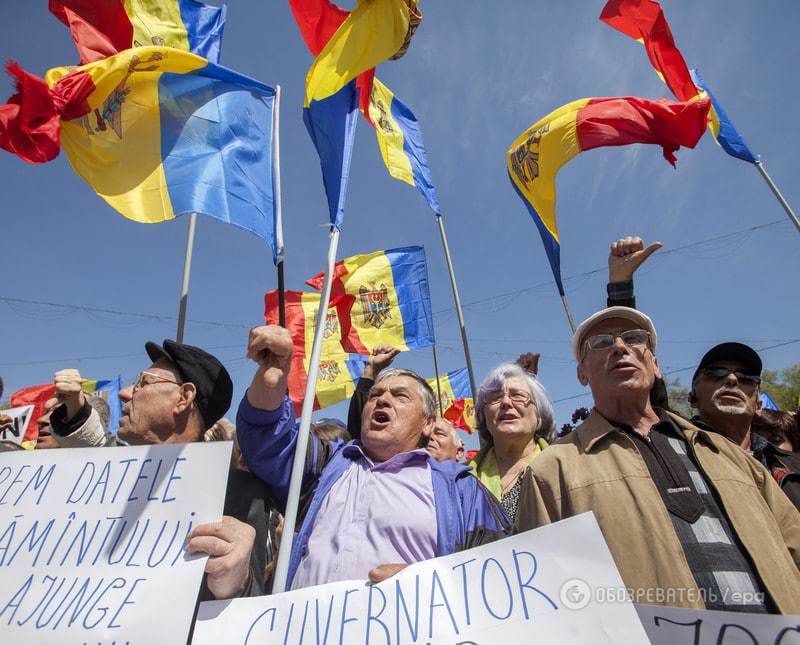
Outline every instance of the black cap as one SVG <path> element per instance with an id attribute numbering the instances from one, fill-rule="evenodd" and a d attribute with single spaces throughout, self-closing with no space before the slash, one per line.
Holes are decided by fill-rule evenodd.
<path id="1" fill-rule="evenodd" d="M 736 342 L 725 342 L 717 345 L 711 348 L 702 358 L 692 378 L 692 383 L 696 379 L 700 370 L 718 361 L 733 361 L 739 363 L 744 367 L 746 372 L 751 375 L 760 376 L 762 369 L 762 362 L 759 356 L 754 349 L 744 344 Z"/>
<path id="2" fill-rule="evenodd" d="M 162 346 L 152 342 L 146 342 L 145 349 L 153 363 L 163 358 L 175 365 L 183 381 L 194 384 L 196 391 L 196 404 L 207 429 L 223 417 L 230 407 L 233 391 L 232 382 L 228 372 L 218 359 L 200 348 L 166 339 Z"/>

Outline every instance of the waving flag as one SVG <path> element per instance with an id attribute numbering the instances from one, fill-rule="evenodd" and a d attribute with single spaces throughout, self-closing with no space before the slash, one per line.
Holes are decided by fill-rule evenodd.
<path id="1" fill-rule="evenodd" d="M 750 163 L 756 163 L 756 158 L 750 150 L 724 110 L 713 95 L 696 70 L 689 70 L 681 53 L 676 45 L 660 4 L 653 0 L 609 0 L 601 13 L 600 20 L 644 45 L 651 63 L 660 77 L 679 100 L 686 101 L 698 96 L 706 96 L 711 100 L 712 106 L 709 112 L 709 127 L 718 144 L 730 155 Z"/>
<path id="2" fill-rule="evenodd" d="M 354 394 L 356 382 L 363 372 L 366 360 L 358 356 L 349 356 L 341 347 L 341 329 L 336 309 L 330 306 L 326 317 L 321 358 L 315 396 L 314 409 L 320 409 L 348 399 Z M 306 386 L 316 317 L 320 302 L 320 294 L 286 291 L 285 296 L 286 328 L 292 337 L 294 349 L 289 377 L 289 395 L 298 414 L 301 410 Z M 279 324 L 279 311 L 277 289 L 265 294 L 265 318 L 268 324 Z"/>
<path id="3" fill-rule="evenodd" d="M 433 391 L 440 399 L 437 403 L 437 410 L 440 403 L 443 418 L 451 422 L 455 428 L 464 430 L 471 434 L 476 427 L 477 423 L 474 408 L 474 402 L 471 391 L 467 369 L 462 367 L 461 369 L 449 372 L 439 377 L 439 387 L 438 391 L 435 377 L 427 380 Z"/>
<path id="4" fill-rule="evenodd" d="M 345 351 L 356 354 L 369 354 L 377 345 L 388 344 L 403 351 L 430 346 L 435 343 L 425 254 L 423 247 L 411 246 L 352 256 L 337 263 L 334 268 L 331 302 L 336 307 L 341 328 L 341 343 Z M 321 290 L 324 277 L 322 273 L 305 282 L 315 289 Z"/>
<path id="5" fill-rule="evenodd" d="M 664 157 L 674 166 L 676 162 L 674 153 L 681 146 L 693 148 L 704 132 L 710 103 L 705 99 L 686 102 L 655 101 L 632 97 L 617 98 L 591 98 L 578 100 L 561 107 L 539 120 L 514 141 L 507 153 L 507 170 L 513 186 L 526 205 L 540 232 L 559 292 L 563 297 L 564 291 L 560 273 L 560 244 L 556 216 L 556 176 L 560 168 L 579 153 L 599 147 L 619 146 L 637 143 L 655 144 L 662 147 Z"/>
<path id="6" fill-rule="evenodd" d="M 62 67 L 49 70 L 45 82 L 19 70 L 18 94 L 9 103 L 13 110 L 6 113 L 0 106 L 0 145 L 27 160 L 39 163 L 55 157 L 62 146 L 75 172 L 118 212 L 139 223 L 158 223 L 194 211 L 243 228 L 272 243 L 274 234 L 274 207 L 272 187 L 267 178 L 272 176 L 271 142 L 274 89 L 190 53 L 166 47 L 141 47 L 77 68 Z M 25 128 L 47 123 L 48 129 L 31 137 Z"/>
<path id="7" fill-rule="evenodd" d="M 219 57 L 226 13 L 226 6 L 217 7 L 192 0 L 49 0 L 49 10 L 62 22 L 69 27 L 83 65 L 109 57 L 133 47 L 150 46 L 165 46 L 191 52 L 216 63 Z"/>

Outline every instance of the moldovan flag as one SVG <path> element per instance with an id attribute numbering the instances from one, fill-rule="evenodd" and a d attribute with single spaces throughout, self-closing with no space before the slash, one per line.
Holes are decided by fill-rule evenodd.
<path id="1" fill-rule="evenodd" d="M 697 71 L 688 69 L 684 59 L 676 45 L 660 4 L 652 0 L 609 0 L 601 13 L 600 20 L 644 45 L 651 63 L 659 76 L 679 100 L 686 101 L 700 95 L 709 97 L 713 105 L 709 112 L 709 127 L 718 144 L 730 155 L 750 163 L 755 163 L 756 159 L 726 113 L 702 79 Z"/>
<path id="2" fill-rule="evenodd" d="M 636 143 L 656 144 L 662 147 L 664 157 L 674 166 L 677 160 L 673 153 L 683 146 L 694 148 L 704 132 L 710 103 L 706 98 L 685 102 L 657 101 L 633 97 L 614 98 L 584 98 L 565 105 L 536 122 L 513 142 L 507 153 L 507 170 L 513 186 L 526 205 L 540 232 L 559 292 L 563 297 L 564 293 L 560 272 L 560 244 L 556 216 L 556 176 L 561 167 L 581 152 L 601 147 L 626 145 Z"/>
<path id="3" fill-rule="evenodd" d="M 59 20 L 69 27 L 82 64 L 98 61 L 130 48 L 153 45 L 170 47 L 191 52 L 216 63 L 219 57 L 226 13 L 226 6 L 217 7 L 192 0 L 49 0 L 49 9 Z"/>
<path id="4" fill-rule="evenodd" d="M 336 308 L 329 306 L 326 319 L 314 407 L 317 410 L 351 398 L 355 390 L 356 382 L 363 372 L 366 361 L 358 356 L 351 357 L 341 348 L 341 329 Z M 286 328 L 292 337 L 294 349 L 289 376 L 289 395 L 294 404 L 296 413 L 300 414 L 305 393 L 317 312 L 321 297 L 319 293 L 306 293 L 295 291 L 285 291 Z M 268 324 L 279 324 L 278 291 L 274 290 L 265 294 L 265 319 Z"/>
<path id="5" fill-rule="evenodd" d="M 459 369 L 439 376 L 439 391 L 437 387 L 435 377 L 427 380 L 435 395 L 441 399 L 437 403 L 437 412 L 440 404 L 443 418 L 451 422 L 456 428 L 464 430 L 471 434 L 475 429 L 477 423 L 474 408 L 474 402 L 469 382 L 467 368 Z"/>
<path id="6" fill-rule="evenodd" d="M 45 83 L 15 66 L 11 71 L 18 77 L 18 94 L 5 106 L 0 106 L 0 145 L 31 162 L 53 159 L 62 145 L 75 172 L 118 212 L 139 223 L 158 223 L 194 211 L 243 228 L 273 244 L 275 229 L 271 153 L 274 89 L 193 54 L 168 47 L 141 47 L 77 68 L 62 67 L 48 70 Z M 32 140 L 24 128 L 44 123 L 51 125 Z"/>
<path id="7" fill-rule="evenodd" d="M 370 354 L 377 345 L 387 344 L 403 351 L 431 346 L 435 343 L 428 280 L 428 275 L 424 249 L 419 246 L 411 246 L 352 256 L 337 263 L 334 268 L 331 302 L 336 307 L 341 327 L 341 344 L 345 351 L 356 354 Z M 321 273 L 305 282 L 312 287 L 321 290 L 325 274 Z"/>

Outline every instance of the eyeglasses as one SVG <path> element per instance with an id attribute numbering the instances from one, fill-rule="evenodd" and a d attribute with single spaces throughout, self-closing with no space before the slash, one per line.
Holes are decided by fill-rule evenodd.
<path id="1" fill-rule="evenodd" d="M 137 377 L 133 384 L 132 389 L 134 392 L 148 385 L 160 382 L 171 383 L 180 386 L 183 384 L 178 382 L 147 371 L 142 371 Z M 149 376 L 153 380 L 145 381 L 145 376 Z"/>
<path id="2" fill-rule="evenodd" d="M 527 405 L 532 399 L 528 393 L 518 390 L 514 390 L 508 391 L 500 390 L 491 393 L 487 395 L 486 402 L 486 406 L 495 406 L 500 404 L 504 400 L 507 395 L 513 404 L 522 405 Z"/>
<path id="3" fill-rule="evenodd" d="M 761 377 L 757 375 L 747 374 L 734 369 L 723 367 L 710 367 L 708 368 L 702 368 L 701 372 L 713 380 L 721 380 L 728 377 L 729 374 L 734 374 L 738 381 L 751 385 L 760 385 L 761 381 Z"/>
<path id="4" fill-rule="evenodd" d="M 650 347 L 650 333 L 642 329 L 633 329 L 618 333 L 596 334 L 588 337 L 585 341 L 585 346 L 592 350 L 603 350 L 612 347 L 617 336 L 628 346 L 632 348 L 637 347 Z"/>

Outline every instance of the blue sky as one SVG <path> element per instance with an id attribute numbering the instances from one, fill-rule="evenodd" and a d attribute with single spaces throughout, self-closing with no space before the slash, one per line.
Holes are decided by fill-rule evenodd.
<path id="1" fill-rule="evenodd" d="M 559 425 L 592 399 L 575 378 L 569 332 L 537 230 L 506 177 L 504 154 L 511 141 L 538 118 L 566 102 L 583 97 L 625 95 L 672 98 L 651 69 L 642 47 L 597 20 L 604 2 L 422 2 L 424 19 L 405 58 L 382 66 L 378 76 L 418 115 L 447 227 L 478 379 L 495 365 L 526 351 L 541 352 L 540 376 L 554 401 Z M 695 150 L 680 150 L 677 170 L 672 169 L 653 145 L 597 150 L 577 156 L 558 176 L 558 214 L 562 244 L 562 273 L 575 317 L 580 320 L 605 304 L 606 271 L 567 279 L 605 266 L 609 242 L 633 233 L 665 244 L 637 276 L 638 305 L 653 317 L 659 336 L 658 356 L 666 372 L 692 367 L 707 348 L 722 340 L 743 340 L 758 348 L 796 341 L 798 250 L 800 239 L 753 166 L 727 156 L 707 134 Z M 8 394 L 17 388 L 50 380 L 57 369 L 76 366 L 88 379 L 121 376 L 129 383 L 148 363 L 142 347 L 146 340 L 173 337 L 188 218 L 158 225 L 138 225 L 116 214 L 73 173 L 64 155 L 45 165 L 31 166 L 4 152 L 0 157 L 4 230 L 0 298 L 32 300 L 137 313 L 149 317 L 107 314 L 0 300 L 0 371 Z M 662 4 L 686 61 L 701 73 L 791 203 L 800 208 L 797 113 L 800 102 L 799 42 L 800 4 L 791 0 L 682 2 L 666 0 Z M 304 78 L 311 61 L 284 1 L 234 0 L 230 3 L 221 63 L 282 89 L 282 164 L 287 286 L 296 289 L 325 265 L 327 212 L 318 161 L 301 119 Z M 263 293 L 277 285 L 270 254 L 261 239 L 202 217 L 198 222 L 188 315 L 187 329 L 186 341 L 209 349 L 225 363 L 235 383 L 235 408 L 254 371 L 244 356 L 248 328 L 262 321 Z M 465 365 L 436 223 L 419 193 L 386 174 L 371 128 L 359 123 L 339 256 L 413 244 L 426 246 L 442 371 Z M 41 76 L 48 68 L 78 61 L 68 33 L 41 1 L 0 2 L 0 55 Z M 766 368 L 777 369 L 800 362 L 800 341 L 762 352 Z M 433 375 L 431 352 L 419 351 L 399 356 L 396 364 Z M 776 221 L 776 225 L 670 253 L 670 249 Z M 321 411 L 321 415 L 345 417 L 344 405 Z M 1 80 L 0 94 L 11 95 L 11 81 Z"/>

